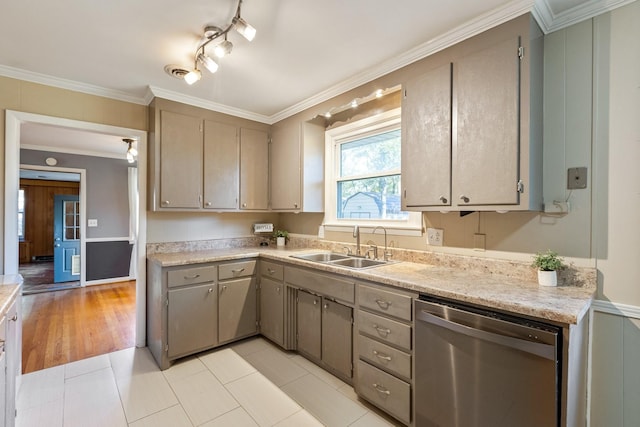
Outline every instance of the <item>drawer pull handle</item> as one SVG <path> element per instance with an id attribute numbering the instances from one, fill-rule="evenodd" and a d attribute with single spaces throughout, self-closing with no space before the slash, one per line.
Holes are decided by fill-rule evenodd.
<path id="1" fill-rule="evenodd" d="M 276 271 L 274 269 L 268 268 L 268 270 L 267 270 L 270 275 L 276 274 L 275 273 Z"/>
<path id="2" fill-rule="evenodd" d="M 392 302 L 379 299 L 376 299 L 375 301 L 379 306 L 380 308 L 384 309 L 388 309 L 392 304 Z"/>
<path id="3" fill-rule="evenodd" d="M 244 268 L 240 268 L 242 269 L 233 269 L 231 270 L 233 274 L 241 273 L 246 269 Z"/>
<path id="4" fill-rule="evenodd" d="M 388 336 L 391 332 L 391 330 L 387 328 L 383 328 L 377 325 L 378 324 L 373 324 L 373 328 L 376 329 L 379 334 L 384 337 Z"/>
<path id="5" fill-rule="evenodd" d="M 191 280 L 196 279 L 200 277 L 200 274 L 194 274 L 196 275 L 188 276 L 184 276 L 184 279 L 187 280 Z"/>
<path id="6" fill-rule="evenodd" d="M 390 356 L 386 355 L 375 350 L 373 350 L 373 354 L 379 358 L 380 359 L 391 362 L 392 358 Z"/>
<path id="7" fill-rule="evenodd" d="M 390 391 L 383 386 L 380 385 L 376 383 L 373 383 L 372 385 L 376 391 L 382 394 L 389 395 L 391 394 Z"/>

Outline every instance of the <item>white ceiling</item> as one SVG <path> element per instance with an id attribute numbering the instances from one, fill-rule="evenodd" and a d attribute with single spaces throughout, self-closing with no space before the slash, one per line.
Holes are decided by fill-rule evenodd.
<path id="1" fill-rule="evenodd" d="M 139 0 L 135 1 L 32 0 L 3 2 L 0 18 L 0 75 L 146 104 L 153 94 L 264 122 L 271 123 L 403 66 L 449 44 L 470 36 L 531 10 L 547 32 L 635 0 L 396 0 L 243 0 L 241 16 L 257 29 L 257 37 L 250 43 L 234 32 L 228 33 L 235 50 L 220 62 L 220 69 L 214 76 L 203 71 L 202 81 L 190 86 L 166 74 L 163 69 L 168 63 L 192 67 L 194 52 L 205 25 L 226 26 L 235 12 L 238 0 Z"/>

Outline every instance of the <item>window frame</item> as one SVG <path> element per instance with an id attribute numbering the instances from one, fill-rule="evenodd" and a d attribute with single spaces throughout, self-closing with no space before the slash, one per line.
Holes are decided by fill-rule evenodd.
<path id="1" fill-rule="evenodd" d="M 358 219 L 349 219 L 337 218 L 338 207 L 337 202 L 337 189 L 340 173 L 340 153 L 339 144 L 348 142 L 368 136 L 382 133 L 401 128 L 401 118 L 400 109 L 396 108 L 377 115 L 361 119 L 326 131 L 325 136 L 325 209 L 324 228 L 328 231 L 351 231 L 356 224 L 362 229 L 372 229 L 377 226 L 384 226 L 389 234 L 395 235 L 422 236 L 422 213 L 408 211 L 408 220 Z M 368 174 L 362 177 L 373 177 L 395 175 L 395 170 L 392 174 L 387 171 L 373 175 Z M 399 175 L 402 171 L 400 166 Z"/>
<path id="2" fill-rule="evenodd" d="M 26 212 L 25 214 L 26 208 L 26 190 L 23 188 L 19 188 L 18 193 L 18 237 L 20 242 L 25 241 L 26 237 L 25 235 L 26 229 Z M 22 197 L 23 205 L 21 210 L 20 206 L 20 193 L 22 193 Z M 22 221 L 20 221 L 20 217 L 22 217 Z"/>

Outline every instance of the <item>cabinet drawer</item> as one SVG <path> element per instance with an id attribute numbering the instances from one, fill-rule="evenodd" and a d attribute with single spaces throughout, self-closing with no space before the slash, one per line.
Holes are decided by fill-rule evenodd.
<path id="1" fill-rule="evenodd" d="M 411 350 L 411 326 L 367 312 L 359 310 L 358 315 L 358 328 L 361 333 L 392 344 L 407 350 Z"/>
<path id="2" fill-rule="evenodd" d="M 218 276 L 219 280 L 231 279 L 241 277 L 250 276 L 254 274 L 255 270 L 256 260 L 250 260 L 248 261 L 220 264 L 219 267 Z"/>
<path id="3" fill-rule="evenodd" d="M 403 377 L 407 379 L 411 379 L 411 355 L 396 349 L 377 341 L 362 335 L 358 335 L 358 347 L 359 357 L 378 367 Z"/>
<path id="4" fill-rule="evenodd" d="M 309 271 L 293 268 L 286 268 L 286 282 L 317 293 L 351 303 L 355 303 L 355 282 L 332 276 L 315 273 Z"/>
<path id="5" fill-rule="evenodd" d="M 168 271 L 168 287 L 173 287 L 210 282 L 214 282 L 216 278 L 216 266 L 211 265 L 209 266 L 188 268 Z"/>
<path id="6" fill-rule="evenodd" d="M 282 281 L 284 280 L 284 268 L 282 265 L 264 261 L 260 261 L 260 274 L 263 276 L 269 277 L 275 280 Z"/>
<path id="7" fill-rule="evenodd" d="M 413 298 L 411 296 L 389 291 L 374 287 L 361 284 L 358 288 L 358 296 L 359 306 L 368 308 L 370 310 L 382 313 L 391 316 L 409 321 L 412 319 L 412 302 Z"/>
<path id="8" fill-rule="evenodd" d="M 359 394 L 377 406 L 407 424 L 410 424 L 410 402 L 411 390 L 409 384 L 362 361 L 358 361 L 358 378 L 357 389 Z"/>

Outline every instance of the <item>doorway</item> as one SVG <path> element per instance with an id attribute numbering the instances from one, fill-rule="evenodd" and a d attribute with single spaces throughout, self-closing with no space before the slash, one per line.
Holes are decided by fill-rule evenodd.
<path id="1" fill-rule="evenodd" d="M 6 174 L 5 187 L 5 209 L 4 274 L 18 274 L 18 268 L 18 201 L 21 125 L 31 123 L 86 131 L 101 135 L 114 135 L 124 138 L 135 138 L 138 142 L 138 171 L 136 179 L 137 186 L 138 218 L 134 257 L 136 273 L 136 307 L 135 346 L 142 347 L 146 342 L 146 324 L 145 320 L 146 306 L 146 204 L 146 131 L 118 127 L 7 110 L 5 126 L 5 170 Z M 81 257 L 81 272 L 85 273 L 86 265 L 86 260 Z"/>

